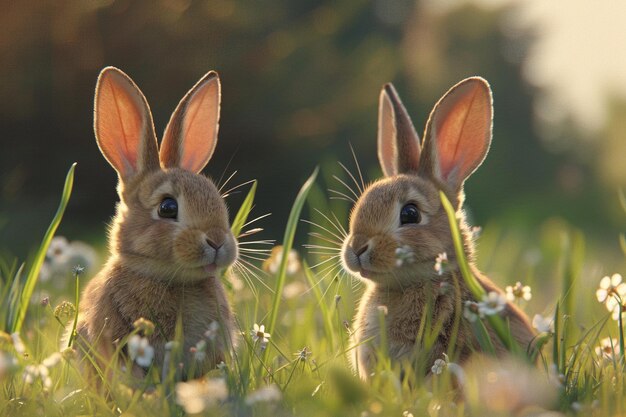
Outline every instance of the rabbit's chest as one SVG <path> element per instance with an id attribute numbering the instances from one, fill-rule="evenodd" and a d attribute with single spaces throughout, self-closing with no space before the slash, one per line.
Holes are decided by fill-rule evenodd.
<path id="1" fill-rule="evenodd" d="M 385 323 L 389 341 L 400 345 L 414 345 L 420 336 L 420 332 L 431 332 L 437 329 L 444 329 L 448 327 L 449 321 L 454 314 L 452 300 L 448 297 L 442 296 L 428 297 L 424 291 L 411 291 L 403 294 L 394 299 L 385 300 L 385 308 L 386 312 Z M 423 325 L 422 320 L 428 320 Z"/>

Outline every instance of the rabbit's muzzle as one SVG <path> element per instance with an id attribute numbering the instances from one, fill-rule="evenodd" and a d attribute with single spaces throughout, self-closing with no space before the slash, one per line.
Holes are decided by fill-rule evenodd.
<path id="1" fill-rule="evenodd" d="M 236 242 L 229 230 L 214 229 L 207 232 L 196 229 L 188 229 L 182 231 L 176 236 L 174 244 L 174 254 L 176 262 L 192 268 L 203 267 L 209 274 L 217 269 L 221 269 L 229 266 L 237 259 L 238 250 Z"/>

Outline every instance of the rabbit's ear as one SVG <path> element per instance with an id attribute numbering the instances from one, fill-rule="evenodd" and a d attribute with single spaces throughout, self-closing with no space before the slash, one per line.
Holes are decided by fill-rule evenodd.
<path id="1" fill-rule="evenodd" d="M 97 143 L 103 155 L 118 173 L 122 180 L 127 180 L 137 173 L 151 170 L 159 169 L 159 165 L 157 145 L 151 113 L 145 97 L 132 80 L 122 71 L 113 67 L 107 67 L 102 70 L 97 81 L 94 104 L 94 129 Z"/>
<path id="2" fill-rule="evenodd" d="M 492 96 L 490 87 L 486 80 L 479 77 L 471 77 L 460 82 L 449 90 L 439 101 L 431 113 L 426 128 L 422 160 L 420 164 L 420 175 L 431 175 L 443 181 L 456 191 L 460 190 L 465 180 L 483 161 L 488 151 L 492 136 Z"/>
<path id="3" fill-rule="evenodd" d="M 415 130 L 406 110 L 401 101 L 393 85 L 389 83 L 385 85 L 381 91 L 379 101 L 378 140 L 378 158 L 384 174 L 388 177 L 403 173 L 416 172 L 418 167 L 420 156 L 420 150 L 419 137 Z"/>
<path id="4" fill-rule="evenodd" d="M 180 102 L 172 115 L 166 128 L 161 146 L 160 157 L 162 165 L 167 168 L 178 167 L 196 173 L 200 172 L 208 162 L 214 151 L 217 141 L 220 107 L 220 82 L 217 72 L 210 71 L 190 90 Z"/>

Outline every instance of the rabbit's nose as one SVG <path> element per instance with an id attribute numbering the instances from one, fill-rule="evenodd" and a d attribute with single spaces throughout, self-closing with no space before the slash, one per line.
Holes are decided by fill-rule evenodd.
<path id="1" fill-rule="evenodd" d="M 354 251 L 356 256 L 359 257 L 364 253 L 366 252 L 370 245 L 366 244 L 362 246 L 359 249 L 355 249 L 353 248 Z"/>
<path id="2" fill-rule="evenodd" d="M 216 252 L 222 247 L 224 243 L 223 241 L 219 243 L 214 242 L 214 241 L 207 237 L 205 240 L 209 246 L 213 248 Z"/>

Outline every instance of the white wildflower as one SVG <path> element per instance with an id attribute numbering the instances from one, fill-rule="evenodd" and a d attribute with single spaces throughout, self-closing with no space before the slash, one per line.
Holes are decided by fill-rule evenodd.
<path id="1" fill-rule="evenodd" d="M 27 365 L 24 369 L 23 379 L 26 384 L 31 385 L 35 383 L 35 381 L 40 380 L 44 388 L 44 389 L 48 389 L 52 386 L 52 382 L 49 376 L 49 370 L 45 365 L 40 364 L 38 365 Z"/>
<path id="2" fill-rule="evenodd" d="M 49 369 L 57 365 L 62 359 L 62 354 L 59 352 L 55 352 L 42 361 L 42 365 Z"/>
<path id="3" fill-rule="evenodd" d="M 179 343 L 175 341 L 167 341 L 169 342 L 165 343 L 164 347 L 166 351 L 171 351 L 178 348 L 179 347 Z"/>
<path id="4" fill-rule="evenodd" d="M 284 286 L 283 291 L 283 296 L 287 299 L 294 299 L 303 295 L 308 289 L 307 285 L 300 281 L 295 280 Z"/>
<path id="5" fill-rule="evenodd" d="M 478 303 L 480 315 L 481 317 L 493 315 L 497 314 L 502 311 L 503 311 L 506 305 L 506 299 L 504 295 L 498 292 L 493 291 L 483 296 L 482 302 Z"/>
<path id="6" fill-rule="evenodd" d="M 191 353 L 193 354 L 194 360 L 198 361 L 199 362 L 203 361 L 206 357 L 207 343 L 205 340 L 201 340 L 197 342 L 195 346 L 190 349 Z"/>
<path id="7" fill-rule="evenodd" d="M 266 333 L 265 330 L 265 326 L 263 325 L 259 325 L 255 323 L 253 326 L 253 330 L 251 331 L 251 335 L 254 342 L 256 343 L 258 342 L 263 348 L 268 343 L 271 336 L 270 333 Z"/>
<path id="8" fill-rule="evenodd" d="M 47 281 L 51 280 L 57 288 L 65 288 L 67 279 L 71 274 L 82 273 L 91 270 L 97 262 L 97 252 L 89 245 L 83 242 L 77 241 L 69 242 L 65 237 L 57 236 L 52 239 L 47 251 L 45 261 L 42 266 L 39 277 L 40 281 Z"/>
<path id="9" fill-rule="evenodd" d="M 549 368 L 548 377 L 548 379 L 553 386 L 560 388 L 564 386 L 566 381 L 566 379 L 565 375 L 560 372 L 557 365 L 555 364 L 551 364 Z"/>
<path id="10" fill-rule="evenodd" d="M 436 359 L 433 364 L 431 368 L 431 372 L 436 375 L 439 375 L 443 373 L 443 372 L 446 368 L 448 364 L 447 363 L 444 359 Z"/>
<path id="11" fill-rule="evenodd" d="M 146 368 L 150 366 L 152 362 L 154 355 L 154 349 L 149 343 L 148 339 L 135 334 L 129 338 L 127 343 L 128 347 L 128 351 L 130 358 L 134 361 L 140 366 Z"/>
<path id="12" fill-rule="evenodd" d="M 396 258 L 396 266 L 399 267 L 403 266 L 406 263 L 413 263 L 415 260 L 415 255 L 410 246 L 406 245 L 396 248 L 395 252 Z"/>
<path id="13" fill-rule="evenodd" d="M 610 277 L 606 276 L 601 279 L 599 288 L 596 292 L 596 296 L 599 302 L 602 303 L 608 302 L 609 299 L 614 298 L 616 295 L 620 298 L 624 298 L 626 295 L 626 283 L 622 282 L 622 276 L 617 273 Z M 607 304 L 607 309 L 612 310 L 608 305 Z"/>
<path id="14" fill-rule="evenodd" d="M 5 352 L 0 351 L 0 382 L 4 377 L 5 375 L 13 373 L 17 369 L 18 363 L 17 359 L 13 356 Z"/>
<path id="15" fill-rule="evenodd" d="M 601 279 L 599 288 L 596 292 L 597 299 L 600 303 L 604 303 L 608 311 L 612 312 L 615 320 L 619 317 L 619 311 L 623 309 L 623 305 L 626 301 L 626 283 L 622 282 L 622 276 L 617 273 L 610 277 L 606 276 Z"/>
<path id="16" fill-rule="evenodd" d="M 53 272 L 48 262 L 44 262 L 41 266 L 39 274 L 39 279 L 41 282 L 45 282 L 49 281 L 53 274 Z"/>
<path id="17" fill-rule="evenodd" d="M 448 263 L 448 257 L 446 252 L 443 252 L 438 254 L 435 260 L 434 270 L 436 271 L 438 275 L 442 275 L 444 268 Z"/>
<path id="18" fill-rule="evenodd" d="M 265 261 L 263 265 L 263 269 L 264 269 L 272 274 L 276 274 L 278 272 L 283 256 L 283 246 L 277 245 L 272 248 L 271 254 L 269 258 Z M 298 253 L 293 249 L 291 249 L 287 257 L 287 262 L 286 275 L 293 275 L 297 273 L 301 268 L 300 259 Z"/>
<path id="19" fill-rule="evenodd" d="M 463 314 L 466 319 L 471 322 L 475 322 L 479 317 L 481 315 L 478 303 L 474 302 L 475 301 L 466 300 L 464 304 L 464 309 Z"/>
<path id="20" fill-rule="evenodd" d="M 97 261 L 97 252 L 89 245 L 84 242 L 78 241 L 72 241 L 69 245 L 69 249 L 67 252 L 67 258 L 66 265 L 73 267 L 79 264 L 82 269 L 81 272 L 92 270 Z"/>
<path id="21" fill-rule="evenodd" d="M 26 349 L 24 344 L 19 334 L 19 333 L 16 332 L 11 334 L 12 342 L 13 340 L 13 345 L 15 350 L 19 355 L 23 355 L 26 353 Z"/>
<path id="22" fill-rule="evenodd" d="M 624 299 L 621 304 L 618 304 L 613 308 L 612 313 L 612 319 L 616 321 L 618 321 L 621 313 L 622 321 L 626 321 L 626 299 Z"/>
<path id="23" fill-rule="evenodd" d="M 180 382 L 176 384 L 176 402 L 183 407 L 188 414 L 197 414 L 202 412 L 206 409 L 226 400 L 228 397 L 228 388 L 224 379 L 220 378 L 212 378 L 208 379 L 194 380 L 187 382 Z"/>
<path id="24" fill-rule="evenodd" d="M 619 359 L 620 353 L 620 347 L 618 341 L 609 337 L 600 340 L 600 345 L 595 348 L 596 355 L 602 359 L 611 361 Z"/>
<path id="25" fill-rule="evenodd" d="M 216 321 L 212 321 L 209 325 L 207 330 L 204 334 L 205 337 L 212 341 L 215 341 L 219 333 L 219 331 L 220 327 L 218 322 Z"/>
<path id="26" fill-rule="evenodd" d="M 461 386 L 462 394 L 466 401 L 468 414 L 479 416 L 496 416 L 546 415 L 539 412 L 535 414 L 527 411 L 544 408 L 550 409 L 559 395 L 558 390 L 547 381 L 542 371 L 518 357 L 506 356 L 495 358 L 487 356 L 475 355 L 465 366 L 465 384 Z"/>
<path id="27" fill-rule="evenodd" d="M 543 316 L 539 314 L 535 314 L 532 321 L 532 325 L 538 332 L 543 333 L 554 333 L 554 318 L 550 316 Z"/>
<path id="28" fill-rule="evenodd" d="M 527 285 L 522 285 L 519 281 L 513 286 L 507 286 L 505 290 L 506 290 L 506 299 L 509 301 L 514 301 L 523 299 L 524 300 L 529 301 L 532 297 L 531 291 L 531 287 Z"/>
<path id="29" fill-rule="evenodd" d="M 52 381 L 50 377 L 50 369 L 57 365 L 61 361 L 62 357 L 61 353 L 56 352 L 43 360 L 41 364 L 35 364 L 27 365 L 24 369 L 23 378 L 25 383 L 31 385 L 38 380 L 40 380 L 44 389 L 47 390 L 52 387 Z"/>
<path id="30" fill-rule="evenodd" d="M 60 264 L 65 263 L 67 259 L 67 255 L 69 248 L 69 243 L 66 237 L 60 236 L 55 236 L 51 241 L 46 253 L 46 260 L 51 263 L 55 263 Z"/>
<path id="31" fill-rule="evenodd" d="M 403 410 L 402 417 L 414 417 L 414 415 L 410 412 L 408 410 L 405 410 L 404 412 Z"/>
<path id="32" fill-rule="evenodd" d="M 246 396 L 245 403 L 250 406 L 257 403 L 266 402 L 276 402 L 280 401 L 282 397 L 282 393 L 278 386 L 274 384 L 268 385 L 270 386 L 263 387 L 251 393 Z"/>

